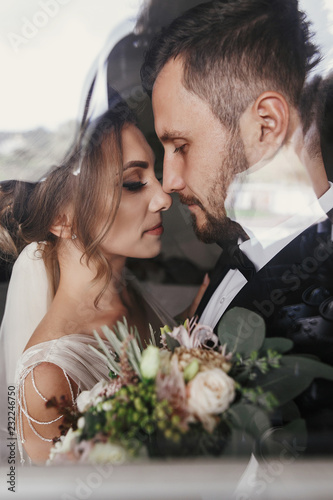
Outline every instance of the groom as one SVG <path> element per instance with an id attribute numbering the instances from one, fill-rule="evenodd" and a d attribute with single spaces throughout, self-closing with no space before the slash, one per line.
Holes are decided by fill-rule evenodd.
<path id="1" fill-rule="evenodd" d="M 305 78 L 321 57 L 311 40 L 309 25 L 296 0 L 222 0 L 202 4 L 179 17 L 154 40 L 147 53 L 141 72 L 144 88 L 152 98 L 156 132 L 164 147 L 163 188 L 167 193 L 178 192 L 181 202 L 187 205 L 192 215 L 196 234 L 204 243 L 217 242 L 222 248 L 221 256 L 211 276 L 211 282 L 197 310 L 200 321 L 215 328 L 225 312 L 236 305 L 250 309 L 264 317 L 268 336 L 287 336 L 293 340 L 295 351 L 318 355 L 322 360 L 333 364 L 333 250 L 331 220 L 325 215 L 333 209 L 333 191 L 328 182 L 322 161 L 312 161 L 306 149 L 298 109 Z M 279 224 L 269 219 L 269 240 L 254 236 L 251 228 L 245 228 L 227 216 L 225 201 L 234 181 L 252 176 L 261 169 L 271 174 L 274 185 L 278 186 L 282 166 L 296 176 L 302 168 L 314 198 L 300 207 L 285 191 L 285 203 L 290 207 L 290 217 Z M 316 406 L 323 395 L 317 385 Z M 306 159 L 301 167 L 295 151 L 299 158 Z"/>

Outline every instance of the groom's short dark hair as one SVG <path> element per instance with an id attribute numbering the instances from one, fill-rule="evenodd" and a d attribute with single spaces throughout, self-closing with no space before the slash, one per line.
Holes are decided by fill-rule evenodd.
<path id="1" fill-rule="evenodd" d="M 318 63 L 320 56 L 316 46 L 312 43 L 309 24 L 304 13 L 298 10 L 298 0 L 220 0 L 202 4 L 184 13 L 154 38 L 146 54 L 144 64 L 141 70 L 142 83 L 147 93 L 151 95 L 154 83 L 160 71 L 169 60 L 180 57 L 184 65 L 183 83 L 185 87 L 209 103 L 213 112 L 223 124 L 230 128 L 235 127 L 240 116 L 249 104 L 265 90 L 274 90 L 282 93 L 291 105 L 298 106 L 301 92 L 308 71 Z"/>

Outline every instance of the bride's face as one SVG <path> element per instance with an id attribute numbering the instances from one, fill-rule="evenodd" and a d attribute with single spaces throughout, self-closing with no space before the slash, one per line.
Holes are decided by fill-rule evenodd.
<path id="1" fill-rule="evenodd" d="M 161 237 L 163 230 L 161 212 L 168 209 L 172 203 L 170 195 L 164 193 L 160 183 L 155 176 L 154 167 L 155 158 L 152 150 L 139 129 L 132 124 L 124 127 L 122 134 L 123 164 L 123 186 L 120 204 L 114 221 L 102 244 L 103 251 L 107 254 L 139 258 L 150 258 L 156 256 L 161 251 Z"/>

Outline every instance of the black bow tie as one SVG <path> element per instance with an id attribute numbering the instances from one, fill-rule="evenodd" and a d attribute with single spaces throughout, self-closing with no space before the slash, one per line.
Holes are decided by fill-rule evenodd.
<path id="1" fill-rule="evenodd" d="M 226 260 L 226 264 L 232 269 L 237 269 L 243 274 L 247 281 L 251 280 L 256 272 L 256 268 L 252 262 L 241 250 L 238 245 L 233 245 L 225 248 L 226 255 L 225 256 Z"/>

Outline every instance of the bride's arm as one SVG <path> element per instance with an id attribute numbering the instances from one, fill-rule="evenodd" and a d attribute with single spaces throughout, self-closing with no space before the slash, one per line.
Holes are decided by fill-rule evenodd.
<path id="1" fill-rule="evenodd" d="M 17 426 L 24 447 L 33 462 L 38 463 L 44 463 L 48 458 L 50 449 L 53 444 L 52 439 L 60 435 L 59 426 L 63 420 L 55 408 L 46 408 L 46 401 L 55 396 L 59 401 L 61 396 L 65 396 L 68 401 L 74 402 L 77 391 L 77 386 L 70 380 L 65 372 L 57 366 L 51 363 L 43 362 L 35 367 L 25 378 L 22 382 L 19 397 L 19 406 Z"/>

